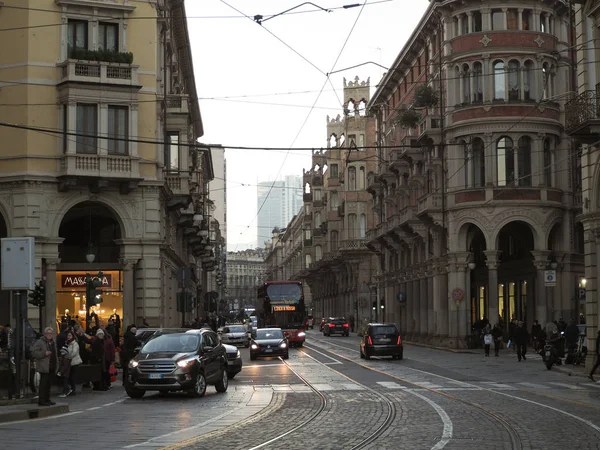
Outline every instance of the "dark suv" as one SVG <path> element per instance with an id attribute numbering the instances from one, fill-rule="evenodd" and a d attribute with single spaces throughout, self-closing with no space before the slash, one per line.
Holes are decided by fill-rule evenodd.
<path id="1" fill-rule="evenodd" d="M 391 356 L 392 358 L 401 360 L 403 357 L 403 348 L 401 336 L 395 324 L 384 324 L 372 323 L 367 325 L 366 331 L 360 343 L 360 357 L 369 359 L 373 356 Z"/>
<path id="2" fill-rule="evenodd" d="M 135 358 L 130 361 L 129 366 L 128 378 L 125 384 L 125 389 L 130 398 L 141 398 L 146 391 L 159 391 L 163 392 L 178 391 L 184 391 L 193 396 L 202 397 L 205 393 L 207 384 L 215 385 L 217 392 L 226 392 L 228 385 L 226 351 L 216 334 L 212 330 L 202 329 L 193 334 L 187 333 L 176 333 L 158 334 L 150 338 L 143 346 Z"/>
<path id="3" fill-rule="evenodd" d="M 330 336 L 336 333 L 342 334 L 344 336 L 349 336 L 349 323 L 345 318 L 341 317 L 334 317 L 327 319 L 323 326 L 323 336 Z"/>

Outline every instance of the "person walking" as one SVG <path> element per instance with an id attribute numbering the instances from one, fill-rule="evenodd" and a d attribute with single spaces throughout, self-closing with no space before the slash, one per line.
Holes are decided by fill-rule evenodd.
<path id="1" fill-rule="evenodd" d="M 493 328 L 492 331 L 492 335 L 494 343 L 494 346 L 495 356 L 498 357 L 501 344 L 503 337 L 503 331 L 501 325 L 498 323 L 496 323 Z"/>
<path id="2" fill-rule="evenodd" d="M 490 347 L 492 343 L 493 339 L 491 325 L 490 327 L 489 321 L 485 326 L 482 331 L 484 342 L 485 356 L 489 358 L 490 352 Z"/>
<path id="3" fill-rule="evenodd" d="M 528 337 L 528 333 L 522 321 L 518 321 L 517 325 L 514 331 L 514 339 L 517 356 L 519 362 L 521 359 L 526 360 L 526 350 Z"/>
<path id="4" fill-rule="evenodd" d="M 588 376 L 589 379 L 595 382 L 595 380 L 593 376 L 595 372 L 600 366 L 600 328 L 596 337 L 595 349 L 596 355 L 596 361 L 589 375 Z"/>
<path id="5" fill-rule="evenodd" d="M 104 375 L 105 367 L 105 342 L 104 344 L 105 332 L 101 329 L 97 329 L 96 336 L 91 345 L 90 364 L 97 365 L 100 373 L 100 380 L 93 382 L 93 390 L 98 391 L 104 391 L 108 390 L 105 381 L 105 373 Z"/>
<path id="6" fill-rule="evenodd" d="M 38 402 L 39 406 L 50 406 L 56 404 L 50 400 L 50 392 L 53 379 L 58 367 L 58 360 L 56 344 L 54 340 L 54 330 L 50 327 L 44 328 L 44 335 L 32 346 L 32 354 L 36 361 L 36 369 L 40 374 L 39 394 Z"/>
<path id="7" fill-rule="evenodd" d="M 136 336 L 137 329 L 134 323 L 127 327 L 126 331 L 123 336 L 123 345 L 121 351 L 121 364 L 123 372 L 123 384 L 127 383 L 128 375 L 128 366 L 130 361 L 135 355 L 135 351 L 138 345 L 138 342 Z"/>
<path id="8" fill-rule="evenodd" d="M 76 375 L 78 366 L 82 364 L 82 360 L 80 354 L 78 342 L 73 331 L 68 331 L 66 339 L 67 354 L 62 357 L 70 360 L 70 366 L 68 376 L 64 376 L 63 389 L 63 393 L 58 397 L 64 398 L 71 395 L 76 395 Z"/>
<path id="9" fill-rule="evenodd" d="M 115 355 L 116 349 L 111 335 L 105 332 L 104 345 L 104 353 L 105 357 L 104 366 L 104 371 L 105 385 L 109 390 L 111 387 L 111 377 L 110 370 L 112 365 L 113 367 L 115 360 Z"/>

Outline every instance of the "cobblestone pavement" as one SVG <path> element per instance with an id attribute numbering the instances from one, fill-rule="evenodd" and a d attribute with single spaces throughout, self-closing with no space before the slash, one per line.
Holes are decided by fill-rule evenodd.
<path id="1" fill-rule="evenodd" d="M 222 395 L 209 388 L 204 399 L 191 399 L 179 394 L 164 396 L 147 394 L 142 400 L 127 399 L 120 385 L 106 393 L 90 392 L 67 399 L 72 412 L 62 416 L 0 425 L 3 449 L 63 449 L 65 445 L 90 450 L 112 448 L 210 450 L 304 449 L 463 450 L 529 449 L 562 450 L 570 444 L 582 449 L 600 449 L 600 385 L 553 371 L 547 371 L 541 362 L 530 359 L 519 363 L 512 353 L 506 351 L 498 358 L 474 354 L 460 354 L 407 345 L 402 361 L 372 359 L 368 361 L 359 359 L 357 337 L 329 338 L 311 330 L 305 348 L 291 351 L 287 362 L 274 359 L 249 363 Z"/>

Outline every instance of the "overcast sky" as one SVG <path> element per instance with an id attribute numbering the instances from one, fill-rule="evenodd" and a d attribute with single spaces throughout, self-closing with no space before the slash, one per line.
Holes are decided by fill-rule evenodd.
<path id="1" fill-rule="evenodd" d="M 312 3 L 332 12 L 319 11 L 309 3 L 283 15 L 267 20 L 261 25 L 241 14 L 251 17 L 261 15 L 266 19 L 303 3 L 296 0 L 187 0 L 186 4 L 196 80 L 205 132 L 201 142 L 226 146 L 293 148 L 289 151 L 276 151 L 227 149 L 228 229 L 228 249 L 233 252 L 256 246 L 256 185 L 258 181 L 281 179 L 286 175 L 302 175 L 302 169 L 310 169 L 310 151 L 294 150 L 303 147 L 326 147 L 326 116 L 342 115 L 343 79 L 353 80 L 356 75 L 363 81 L 370 77 L 372 94 L 385 69 L 371 64 L 333 74 L 327 78 L 326 74 L 370 61 L 389 67 L 406 42 L 428 5 L 428 0 L 414 0 L 368 1 L 365 6 L 341 9 L 345 5 L 356 4 L 351 1 L 319 0 Z"/>

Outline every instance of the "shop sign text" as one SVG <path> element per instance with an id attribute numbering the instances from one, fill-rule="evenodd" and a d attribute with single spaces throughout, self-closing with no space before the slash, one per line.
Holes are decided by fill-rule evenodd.
<path id="1" fill-rule="evenodd" d="M 86 284 L 86 275 L 74 274 L 61 274 L 61 288 L 85 288 Z M 112 288 L 112 274 L 105 274 L 102 278 L 102 288 Z"/>

